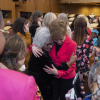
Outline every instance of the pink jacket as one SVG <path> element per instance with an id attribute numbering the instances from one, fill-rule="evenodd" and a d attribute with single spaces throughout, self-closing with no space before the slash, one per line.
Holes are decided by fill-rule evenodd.
<path id="1" fill-rule="evenodd" d="M 76 42 L 75 42 L 67 35 L 66 34 L 66 38 L 60 49 L 57 54 L 57 57 L 56 54 L 55 44 L 49 53 L 50 56 L 56 65 L 59 65 L 63 62 L 68 62 L 69 61 L 72 54 L 74 51 L 74 56 L 76 54 L 76 50 L 77 46 Z M 66 71 L 62 70 L 58 70 L 58 74 L 60 74 L 56 77 L 58 78 L 69 79 L 73 78 L 76 74 L 76 70 L 75 72 L 76 68 L 76 67 L 75 63 L 73 63 L 70 68 Z"/>
<path id="2" fill-rule="evenodd" d="M 37 90 L 37 85 L 36 87 L 35 79 L 31 76 L 26 75 L 19 72 L 7 69 L 0 69 L 0 100 L 40 100 L 39 98 L 36 94 Z"/>

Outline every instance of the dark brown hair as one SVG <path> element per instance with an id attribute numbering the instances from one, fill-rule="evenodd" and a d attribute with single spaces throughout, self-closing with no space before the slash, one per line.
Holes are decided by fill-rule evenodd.
<path id="1" fill-rule="evenodd" d="M 52 21 L 49 26 L 50 33 L 53 39 L 59 39 L 65 36 L 66 34 L 66 24 L 63 20 L 59 19 L 56 19 Z"/>
<path id="2" fill-rule="evenodd" d="M 30 25 L 34 24 L 38 26 L 38 24 L 37 19 L 42 16 L 43 16 L 43 13 L 37 10 L 33 12 L 32 15 L 30 23 Z"/>
<path id="3" fill-rule="evenodd" d="M 18 18 L 14 21 L 14 22 L 12 26 L 13 34 L 17 34 L 17 32 L 19 32 L 23 35 L 25 35 L 25 33 L 23 29 L 25 23 L 27 22 L 25 18 L 20 17 Z"/>
<path id="4" fill-rule="evenodd" d="M 26 55 L 27 53 L 27 49 L 25 41 L 19 36 L 15 35 L 7 35 L 6 37 L 5 35 L 6 42 L 3 53 L 1 54 L 1 58 L 0 59 L 3 64 L 9 69 L 15 70 L 19 70 L 20 66 L 21 67 L 18 63 L 18 59 L 19 60 L 23 59 Z"/>
<path id="5" fill-rule="evenodd" d="M 78 17 L 80 18 L 76 18 L 74 23 L 74 27 L 73 40 L 78 44 L 76 45 L 81 45 L 84 41 L 87 34 L 88 34 L 87 29 L 87 24 L 86 20 L 82 17 Z"/>

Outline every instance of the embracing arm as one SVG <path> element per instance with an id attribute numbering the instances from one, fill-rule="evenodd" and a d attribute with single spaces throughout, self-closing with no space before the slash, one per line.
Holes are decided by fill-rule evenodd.
<path id="1" fill-rule="evenodd" d="M 62 70 L 58 70 L 58 75 L 55 77 L 59 78 L 63 76 L 65 76 L 70 73 L 74 70 L 75 70 L 76 67 L 75 62 L 71 64 L 71 68 L 70 66 L 67 71 Z M 74 56 L 76 53 L 76 45 L 75 48 L 70 52 L 69 56 L 71 57 L 71 55 L 74 51 Z"/>
<path id="2" fill-rule="evenodd" d="M 65 71 L 61 69 L 62 70 L 57 70 L 57 68 L 55 68 L 52 64 L 52 68 L 51 68 L 47 66 L 45 67 L 47 68 L 43 68 L 45 72 L 46 71 L 49 75 L 50 74 L 56 75 L 57 78 L 59 78 L 63 76 L 65 76 L 70 73 L 74 70 L 75 70 L 75 66 L 76 68 L 75 63 L 71 64 L 71 67 L 67 68 L 69 69 Z M 76 46 L 75 49 L 71 52 L 69 54 L 70 58 L 74 50 L 74 54 L 76 54 Z"/>

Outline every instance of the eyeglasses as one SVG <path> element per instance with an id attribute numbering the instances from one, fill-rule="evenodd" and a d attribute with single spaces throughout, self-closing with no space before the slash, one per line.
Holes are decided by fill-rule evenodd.
<path id="1" fill-rule="evenodd" d="M 55 44 L 53 43 L 49 43 L 45 45 L 47 45 L 47 47 L 53 46 Z"/>

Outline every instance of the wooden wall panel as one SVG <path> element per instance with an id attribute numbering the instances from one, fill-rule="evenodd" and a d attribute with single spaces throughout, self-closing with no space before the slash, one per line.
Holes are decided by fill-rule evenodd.
<path id="1" fill-rule="evenodd" d="M 62 8 L 64 13 L 74 14 L 78 14 L 91 15 L 89 14 L 95 13 L 95 15 L 96 15 L 100 14 L 100 6 L 96 5 L 86 5 L 72 4 L 65 4 L 61 6 L 63 7 Z"/>
<path id="2" fill-rule="evenodd" d="M 100 0 L 57 0 L 59 4 L 62 4 L 72 2 L 76 2 L 80 3 L 78 2 L 85 3 L 95 3 L 93 2 L 97 3 L 95 2 L 100 3 Z"/>
<path id="3" fill-rule="evenodd" d="M 58 5 L 56 0 L 49 0 L 50 4 L 50 11 L 56 13 L 61 13 L 62 11 L 62 9 L 60 5 Z"/>
<path id="4" fill-rule="evenodd" d="M 26 4 L 20 4 L 15 6 L 15 10 L 16 10 L 15 14 L 16 18 L 19 17 L 20 17 L 20 12 L 34 12 L 35 10 L 34 0 L 29 0 L 31 1 L 27 1 Z"/>
<path id="5" fill-rule="evenodd" d="M 12 13 L 12 18 L 10 19 L 4 20 L 5 22 L 6 25 L 6 21 L 9 20 L 12 22 L 14 22 L 15 18 L 15 3 L 11 0 L 0 0 L 0 6 L 1 10 L 10 10 Z"/>
<path id="6" fill-rule="evenodd" d="M 33 11 L 38 10 L 42 12 L 43 13 L 53 12 L 56 13 L 61 13 L 62 11 L 62 9 L 60 5 L 58 3 L 57 5 L 57 0 L 27 0 L 26 4 L 23 4 L 22 0 L 20 0 L 17 2 L 13 2 L 13 0 L 0 0 L 0 8 L 3 10 L 10 10 L 12 13 L 12 18 L 10 19 L 5 19 L 5 23 L 6 25 L 6 21 L 9 20 L 10 20 L 12 24 L 16 18 L 19 17 L 20 17 L 20 12 L 35 12 Z"/>
<path id="7" fill-rule="evenodd" d="M 49 3 L 42 0 L 35 0 L 35 10 L 38 10 L 42 12 L 43 13 L 45 13 L 50 12 L 50 8 L 49 4 L 46 3 Z"/>

